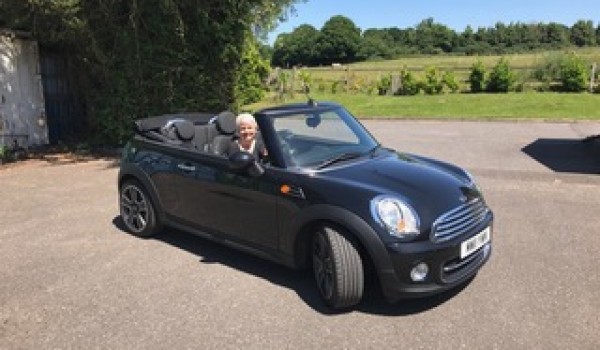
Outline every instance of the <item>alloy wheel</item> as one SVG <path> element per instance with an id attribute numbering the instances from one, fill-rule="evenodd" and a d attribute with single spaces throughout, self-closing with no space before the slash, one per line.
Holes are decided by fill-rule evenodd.
<path id="1" fill-rule="evenodd" d="M 334 273 L 333 260 L 330 252 L 330 248 L 325 236 L 321 231 L 316 236 L 313 243 L 313 266 L 316 283 L 321 294 L 326 300 L 330 300 L 333 296 L 334 284 Z"/>
<path id="2" fill-rule="evenodd" d="M 135 233 L 140 233 L 147 227 L 149 219 L 149 204 L 143 192 L 135 185 L 127 185 L 121 190 L 120 207 L 121 215 L 128 229 Z"/>

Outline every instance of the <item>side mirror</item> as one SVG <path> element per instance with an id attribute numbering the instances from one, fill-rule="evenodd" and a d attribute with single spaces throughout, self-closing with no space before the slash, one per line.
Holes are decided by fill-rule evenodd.
<path id="1" fill-rule="evenodd" d="M 311 128 L 315 128 L 321 123 L 321 119 L 320 115 L 316 114 L 315 114 L 307 117 L 305 120 L 306 125 Z"/>
<path id="2" fill-rule="evenodd" d="M 229 160 L 231 169 L 238 171 L 247 171 L 250 176 L 257 177 L 264 173 L 264 168 L 258 163 L 253 155 L 249 153 L 245 152 L 237 152 L 229 156 Z"/>
<path id="3" fill-rule="evenodd" d="M 249 153 L 245 152 L 237 152 L 235 153 L 234 153 L 229 156 L 229 160 L 231 169 L 236 170 L 243 170 L 251 165 L 255 162 L 255 159 L 253 155 Z"/>

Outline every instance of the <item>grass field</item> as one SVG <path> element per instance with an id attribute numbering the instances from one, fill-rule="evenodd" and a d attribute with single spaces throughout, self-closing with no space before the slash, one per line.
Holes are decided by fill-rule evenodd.
<path id="1" fill-rule="evenodd" d="M 449 94 L 433 96 L 422 95 L 414 96 L 383 96 L 359 94 L 345 94 L 315 93 L 311 96 L 317 100 L 341 103 L 356 116 L 362 118 L 434 119 L 483 119 L 506 120 L 543 120 L 564 121 L 587 120 L 600 120 L 600 94 L 524 93 L 494 94 Z M 278 101 L 271 97 L 255 104 L 244 106 L 245 110 L 255 111 L 261 108 L 282 103 L 307 101 L 303 95 L 297 94 L 295 98 L 291 98 L 284 101 Z"/>
<path id="2" fill-rule="evenodd" d="M 312 80 L 312 95 L 314 99 L 335 101 L 344 105 L 357 116 L 364 118 L 421 118 L 482 119 L 502 119 L 519 120 L 523 119 L 556 120 L 600 120 L 600 94 L 537 93 L 533 91 L 537 84 L 530 79 L 531 71 L 551 58 L 566 51 L 548 52 L 500 56 L 417 56 L 385 61 L 371 61 L 352 64 L 342 67 L 313 67 L 301 68 L 300 71 L 308 72 Z M 365 86 L 371 84 L 385 74 L 396 73 L 405 67 L 413 72 L 420 80 L 426 68 L 434 66 L 441 70 L 454 72 L 463 93 L 432 96 L 419 95 L 410 97 L 398 96 L 379 96 L 372 94 L 343 92 L 341 83 L 337 93 L 331 93 L 331 86 L 334 81 L 348 81 L 348 86 L 354 85 Z M 478 60 L 482 60 L 489 71 L 502 57 L 506 57 L 521 82 L 525 82 L 523 93 L 496 94 L 467 94 L 469 88 L 466 81 L 472 65 Z M 281 103 L 305 101 L 305 96 L 297 92 L 294 97 L 282 101 L 274 98 L 274 92 L 260 102 L 242 108 L 254 111 L 260 108 Z M 600 48 L 571 50 L 588 62 L 600 63 Z M 300 90 L 300 80 L 296 79 L 296 90 Z M 325 89 L 317 89 L 320 84 Z"/>
<path id="3" fill-rule="evenodd" d="M 568 52 L 575 52 L 577 55 L 590 62 L 600 62 L 600 49 L 595 48 L 593 49 L 585 48 L 587 49 L 579 49 L 559 51 L 550 51 L 524 54 L 484 56 L 416 56 L 384 61 L 366 61 L 348 65 L 349 69 L 364 69 L 387 70 L 392 71 L 400 69 L 405 66 L 411 69 L 417 69 L 421 70 L 429 66 L 436 66 L 441 69 L 447 69 L 468 70 L 476 61 L 481 60 L 486 66 L 491 67 L 496 64 L 501 57 L 507 58 L 513 68 L 518 69 L 532 69 L 544 61 L 549 57 Z"/>
<path id="4" fill-rule="evenodd" d="M 533 89 L 537 84 L 531 79 L 532 72 L 553 57 L 570 52 L 574 52 L 587 62 L 600 64 L 600 49 L 594 48 L 569 50 L 540 52 L 524 54 L 485 56 L 444 56 L 440 55 L 428 56 L 413 56 L 392 60 L 360 62 L 334 68 L 330 66 L 316 67 L 303 67 L 298 70 L 306 72 L 310 75 L 315 86 L 322 84 L 328 86 L 335 81 L 344 81 L 355 82 L 359 85 L 369 84 L 388 74 L 396 74 L 403 69 L 411 71 L 417 79 L 422 79 L 425 71 L 428 67 L 437 67 L 441 72 L 449 71 L 454 73 L 462 91 L 468 90 L 467 81 L 472 65 L 480 59 L 489 71 L 493 68 L 502 57 L 506 58 L 517 77 L 517 81 L 524 84 L 526 89 Z"/>

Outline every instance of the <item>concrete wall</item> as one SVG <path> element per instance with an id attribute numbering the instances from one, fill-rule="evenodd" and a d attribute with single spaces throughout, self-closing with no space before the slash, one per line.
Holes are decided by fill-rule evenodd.
<path id="1" fill-rule="evenodd" d="M 26 147 L 48 144 L 48 133 L 39 65 L 38 47 L 36 42 L 5 31 L 0 33 L 0 145 L 11 147 L 15 146 Z"/>

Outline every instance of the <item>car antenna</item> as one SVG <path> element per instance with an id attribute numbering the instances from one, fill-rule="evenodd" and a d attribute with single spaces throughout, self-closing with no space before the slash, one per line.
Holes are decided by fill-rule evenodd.
<path id="1" fill-rule="evenodd" d="M 316 101 L 309 95 L 310 93 L 310 87 L 306 84 L 304 84 L 304 92 L 308 100 L 307 102 L 309 106 L 314 107 L 318 106 L 317 105 L 317 101 Z"/>

